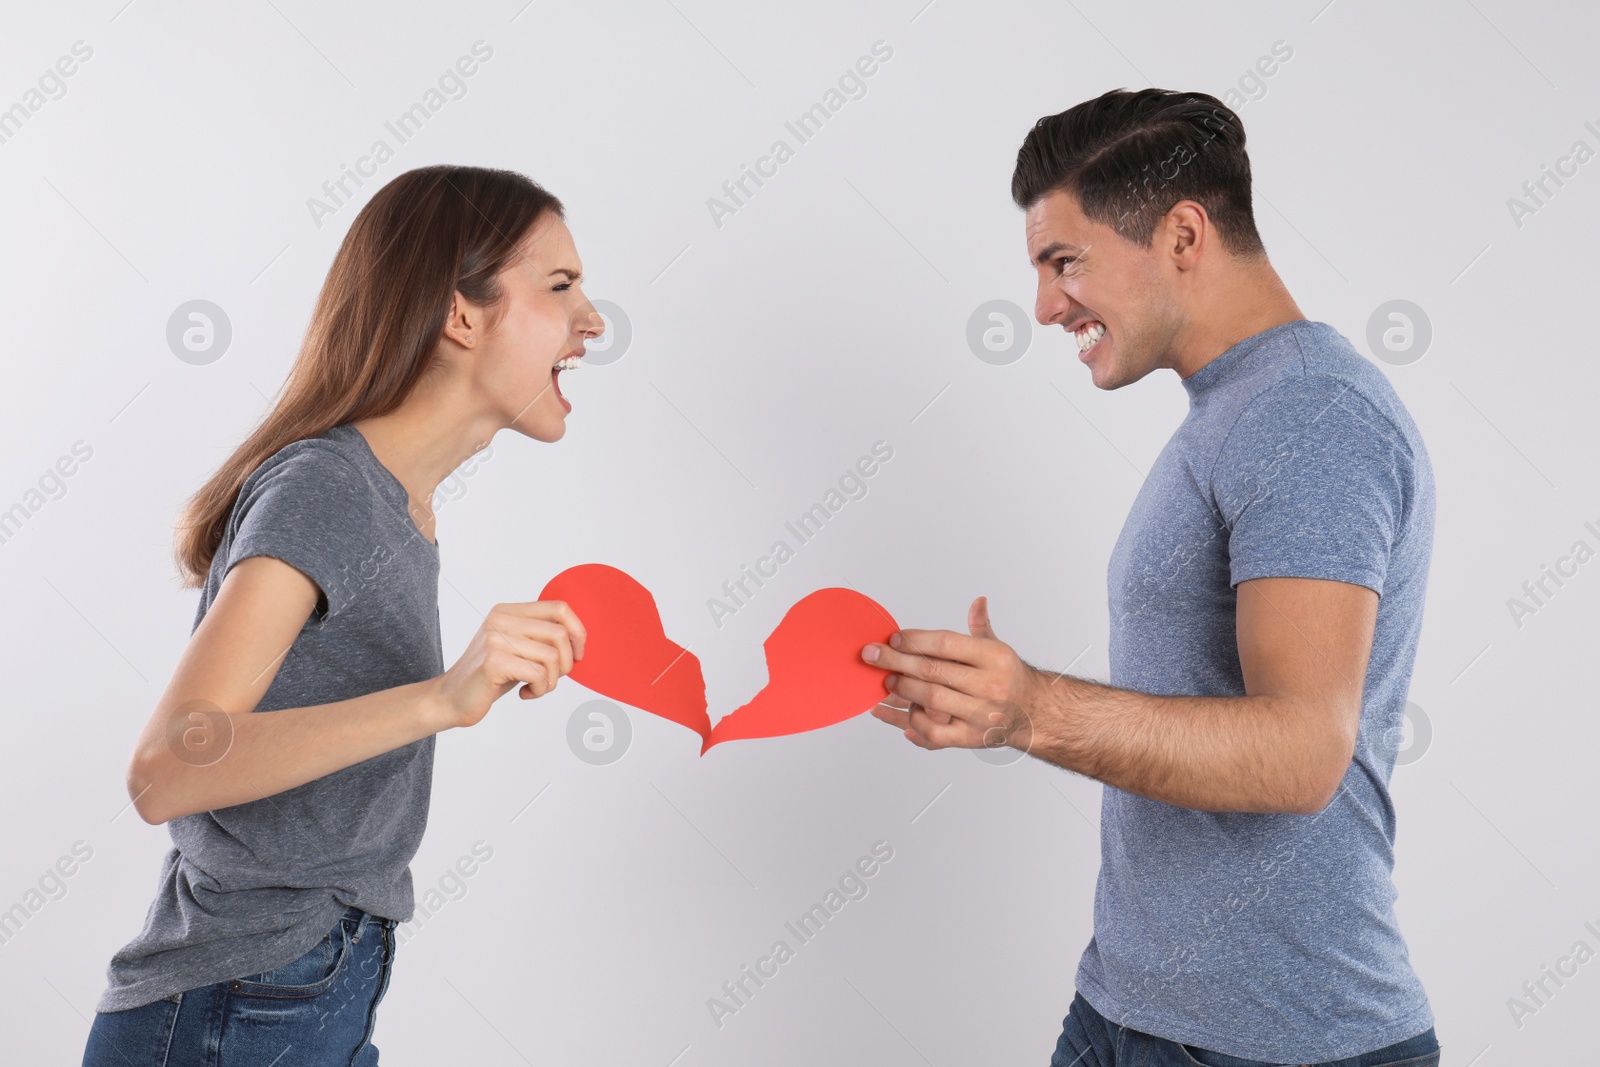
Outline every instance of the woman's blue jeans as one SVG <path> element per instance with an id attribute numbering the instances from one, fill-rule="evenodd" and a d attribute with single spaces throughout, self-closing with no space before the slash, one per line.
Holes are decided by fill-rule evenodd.
<path id="1" fill-rule="evenodd" d="M 275 970 L 189 990 L 134 1009 L 96 1014 L 88 1039 L 82 1067 L 326 1067 L 375 1067 L 379 1051 L 371 1041 L 376 1009 L 387 987 L 394 953 L 396 923 L 351 907 L 316 946 L 296 960 Z"/>
<path id="2" fill-rule="evenodd" d="M 1179 1043 L 1117 1025 L 1100 1014 L 1079 994 L 1074 995 L 1050 1067 L 1276 1067 L 1264 1061 L 1243 1059 Z M 1347 1058 L 1307 1067 L 1439 1067 L 1440 1047 L 1432 1026 L 1425 1031 L 1385 1047 Z"/>

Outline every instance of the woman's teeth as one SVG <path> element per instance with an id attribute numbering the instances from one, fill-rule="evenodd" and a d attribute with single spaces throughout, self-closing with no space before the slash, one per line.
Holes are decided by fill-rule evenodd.
<path id="1" fill-rule="evenodd" d="M 1106 332 L 1106 328 L 1103 323 L 1095 321 L 1074 331 L 1080 354 L 1085 352 L 1100 340 Z"/>
<path id="2" fill-rule="evenodd" d="M 553 370 L 570 370 L 575 369 L 580 365 L 581 357 L 575 356 L 569 356 L 563 358 L 554 365 Z"/>

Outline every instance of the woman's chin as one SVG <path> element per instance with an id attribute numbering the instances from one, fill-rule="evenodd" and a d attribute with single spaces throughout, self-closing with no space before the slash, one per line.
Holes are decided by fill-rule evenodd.
<path id="1" fill-rule="evenodd" d="M 542 427 L 539 432 L 529 433 L 530 437 L 544 443 L 554 443 L 563 438 L 566 430 L 565 424 L 562 423 L 553 427 Z"/>
<path id="2" fill-rule="evenodd" d="M 542 413 L 532 419 L 526 416 L 512 424 L 511 428 L 526 437 L 546 443 L 552 443 L 561 439 L 566 431 L 566 422 L 564 416 L 559 414 L 553 415 Z"/>

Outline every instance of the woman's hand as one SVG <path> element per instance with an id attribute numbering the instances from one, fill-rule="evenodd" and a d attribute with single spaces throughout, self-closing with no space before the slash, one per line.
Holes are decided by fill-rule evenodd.
<path id="1" fill-rule="evenodd" d="M 457 662 L 435 681 L 445 728 L 474 725 L 482 719 L 495 701 L 520 682 L 522 699 L 536 698 L 548 694 L 583 654 L 586 632 L 567 602 L 557 600 L 495 604 Z"/>

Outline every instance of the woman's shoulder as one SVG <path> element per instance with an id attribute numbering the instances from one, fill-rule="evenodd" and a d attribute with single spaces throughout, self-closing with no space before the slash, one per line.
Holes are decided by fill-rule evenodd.
<path id="1" fill-rule="evenodd" d="M 219 583 L 230 567 L 251 555 L 267 555 L 283 560 L 311 577 L 328 599 L 330 615 L 341 610 L 348 600 L 349 575 L 371 570 L 372 543 L 395 540 L 387 530 L 391 511 L 357 456 L 351 457 L 346 442 L 325 434 L 287 443 L 260 463 L 243 484 L 214 561 L 212 579 Z"/>
<path id="2" fill-rule="evenodd" d="M 250 498 L 267 489 L 293 491 L 300 494 L 326 492 L 347 495 L 365 488 L 368 480 L 345 442 L 330 431 L 320 435 L 289 442 L 262 461 L 246 479 L 241 488 L 241 498 Z"/>

